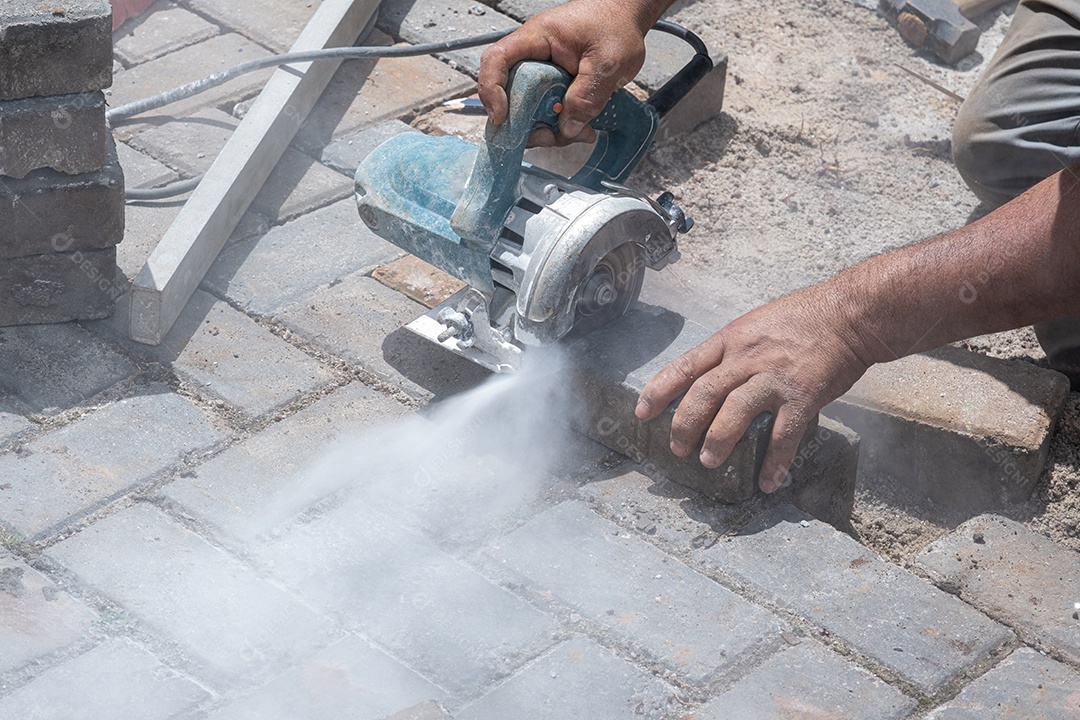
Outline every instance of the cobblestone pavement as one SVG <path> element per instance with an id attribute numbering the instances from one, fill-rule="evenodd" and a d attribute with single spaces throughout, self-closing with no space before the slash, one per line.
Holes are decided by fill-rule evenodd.
<path id="1" fill-rule="evenodd" d="M 476 56 L 463 54 L 446 62 L 430 58 L 346 63 L 170 335 L 158 349 L 129 343 L 122 304 L 112 320 L 0 331 L 0 718 L 440 718 L 841 718 L 1080 718 L 1080 627 L 1072 603 L 1080 599 L 1080 557 L 1008 520 L 976 517 L 927 549 L 910 569 L 885 561 L 847 535 L 773 499 L 719 507 L 587 441 L 547 427 L 560 443 L 556 463 L 521 468 L 529 439 L 507 453 L 477 454 L 478 440 L 506 418 L 454 424 L 431 401 L 485 380 L 481 372 L 440 357 L 429 367 L 399 328 L 424 308 L 370 275 L 402 254 L 357 222 L 348 170 L 371 144 L 404 126 L 381 124 L 472 91 Z M 145 20 L 116 34 L 117 69 L 111 104 L 150 94 L 192 74 L 285 48 L 313 10 L 313 2 L 160 1 Z M 177 122 L 144 122 L 117 132 L 129 184 L 149 186 L 202 171 L 221 146 L 261 77 L 234 82 L 175 110 Z M 178 210 L 170 203 L 129 206 L 119 266 L 131 278 Z M 382 29 L 415 43 L 436 33 L 402 1 Z M 448 3 L 466 29 L 510 26 L 514 20 L 466 1 Z M 352 491 L 312 482 L 312 467 L 347 480 Z M 438 445 L 411 454 L 394 433 Z"/>

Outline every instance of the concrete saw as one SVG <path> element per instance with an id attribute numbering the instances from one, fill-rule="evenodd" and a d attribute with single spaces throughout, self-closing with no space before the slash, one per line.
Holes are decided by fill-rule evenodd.
<path id="1" fill-rule="evenodd" d="M 410 330 L 498 373 L 518 367 L 526 348 L 553 344 L 565 337 L 589 332 L 623 315 L 638 298 L 646 267 L 657 271 L 678 259 L 677 236 L 690 230 L 693 224 L 667 192 L 653 200 L 625 186 L 626 179 L 652 143 L 660 120 L 713 66 L 701 42 L 697 56 L 645 103 L 619 89 L 591 125 L 599 132 L 595 150 L 580 171 L 568 178 L 522 162 L 528 137 L 537 124 L 555 126 L 571 76 L 564 70 L 549 63 L 523 62 L 512 68 L 508 82 L 509 116 L 502 125 L 486 124 L 484 142 L 478 145 L 456 138 L 407 133 L 387 140 L 366 157 L 356 172 L 356 193 L 361 220 L 377 235 L 465 282 L 468 286 L 407 326 Z"/>

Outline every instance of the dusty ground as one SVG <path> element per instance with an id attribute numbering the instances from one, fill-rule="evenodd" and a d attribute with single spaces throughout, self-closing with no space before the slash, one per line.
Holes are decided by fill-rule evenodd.
<path id="1" fill-rule="evenodd" d="M 786 0 L 764 3 L 701 0 L 678 9 L 675 18 L 700 33 L 710 46 L 729 53 L 729 73 L 724 115 L 691 134 L 657 147 L 636 181 L 652 193 L 666 188 L 679 194 L 699 224 L 683 243 L 684 259 L 666 277 L 650 277 L 654 293 L 693 299 L 681 312 L 713 326 L 772 297 L 822 279 L 866 256 L 961 226 L 979 213 L 977 203 L 955 171 L 950 156 L 951 127 L 959 102 L 909 76 L 895 65 L 900 64 L 964 96 L 1007 28 L 1015 2 L 978 20 L 985 31 L 977 53 L 953 70 L 911 50 L 874 10 L 839 0 Z M 901 563 L 969 515 L 913 500 L 884 477 L 863 477 L 858 494 L 854 526 L 863 542 Z M 1005 512 L 1068 546 L 1080 550 L 1080 394 L 1073 393 L 1051 451 L 1050 461 L 1031 501 Z M 970 348 L 996 356 L 1046 363 L 1032 332 L 1027 329 L 970 340 Z"/>

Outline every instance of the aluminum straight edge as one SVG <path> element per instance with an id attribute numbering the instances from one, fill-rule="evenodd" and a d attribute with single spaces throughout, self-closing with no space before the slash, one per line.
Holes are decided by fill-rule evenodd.
<path id="1" fill-rule="evenodd" d="M 328 84 L 341 60 L 291 65 L 277 70 L 138 274 L 131 288 L 129 334 L 132 340 L 153 346 L 161 343 L 288 146 Z M 352 45 L 377 9 L 380 0 L 324 0 L 291 49 L 297 51 Z"/>

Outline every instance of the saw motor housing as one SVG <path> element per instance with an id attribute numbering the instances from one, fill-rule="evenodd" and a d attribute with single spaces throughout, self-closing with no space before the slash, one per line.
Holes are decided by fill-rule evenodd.
<path id="1" fill-rule="evenodd" d="M 562 69 L 548 63 L 526 62 L 514 66 L 508 84 L 509 114 L 503 125 L 486 124 L 484 143 L 478 146 L 456 138 L 407 133 L 387 140 L 368 155 L 356 172 L 356 192 L 360 217 L 371 230 L 406 251 L 464 281 L 469 286 L 409 327 L 454 351 L 500 372 L 517 366 L 523 347 L 553 344 L 573 332 L 587 332 L 622 315 L 636 300 L 646 267 L 657 270 L 678 258 L 676 236 L 692 225 L 666 192 L 656 202 L 622 185 L 650 145 L 660 120 L 656 109 L 620 89 L 592 124 L 598 132 L 597 146 L 583 168 L 570 179 L 522 162 L 529 134 L 539 123 L 554 127 L 571 77 Z"/>

